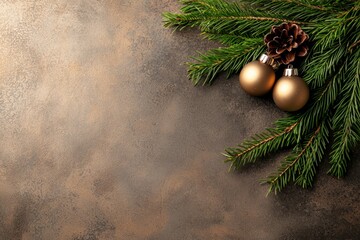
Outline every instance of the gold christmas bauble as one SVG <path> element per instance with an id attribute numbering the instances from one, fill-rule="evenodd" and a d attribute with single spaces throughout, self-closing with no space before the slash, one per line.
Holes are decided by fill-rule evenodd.
<path id="1" fill-rule="evenodd" d="M 309 89 L 306 83 L 301 77 L 297 76 L 282 76 L 276 83 L 273 90 L 273 99 L 276 105 L 281 109 L 285 111 L 295 111 L 299 110 L 304 107 L 307 102 L 309 98 Z"/>
<path id="2" fill-rule="evenodd" d="M 272 88 L 275 82 L 275 74 L 273 68 L 269 65 L 260 61 L 254 61 L 245 65 L 241 71 L 239 76 L 240 84 L 244 91 L 253 96 L 260 96 L 265 94 L 269 92 Z"/>

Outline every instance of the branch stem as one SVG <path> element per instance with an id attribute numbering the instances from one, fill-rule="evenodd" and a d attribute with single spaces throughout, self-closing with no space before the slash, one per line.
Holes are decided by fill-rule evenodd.
<path id="1" fill-rule="evenodd" d="M 214 17 L 208 17 L 204 18 L 200 17 L 195 17 L 190 20 L 196 21 L 199 20 L 208 20 L 221 19 L 240 20 L 248 20 L 263 21 L 282 22 L 287 22 L 299 24 L 307 24 L 306 22 L 302 22 L 286 19 L 277 18 L 269 17 L 265 17 L 247 16 L 242 17 L 240 16 L 218 16 Z M 182 20 L 181 17 L 177 17 L 176 19 L 177 21 L 181 21 Z"/>
<path id="2" fill-rule="evenodd" d="M 319 126 L 314 133 L 300 153 L 293 162 L 286 167 L 276 178 L 271 181 L 271 184 L 273 184 L 284 174 L 297 162 L 298 162 L 301 157 L 303 156 L 307 149 L 311 144 L 318 133 L 319 133 L 321 126 Z"/>
<path id="3" fill-rule="evenodd" d="M 359 40 L 355 42 L 349 47 L 349 51 L 353 51 L 351 50 L 355 48 L 359 45 L 360 45 L 360 40 Z"/>
<path id="4" fill-rule="evenodd" d="M 235 156 L 237 158 L 256 148 L 272 140 L 290 132 L 291 132 L 298 123 L 299 122 L 297 122 L 292 125 L 288 127 L 282 132 L 278 134 L 272 136 L 252 146 L 244 151 L 240 153 Z"/>
<path id="5" fill-rule="evenodd" d="M 286 2 L 293 3 L 298 5 L 303 6 L 314 9 L 319 10 L 326 11 L 327 9 L 323 7 L 309 4 L 306 4 L 298 1 L 290 0 L 286 0 Z M 281 0 L 273 0 L 277 2 L 283 1 Z"/>

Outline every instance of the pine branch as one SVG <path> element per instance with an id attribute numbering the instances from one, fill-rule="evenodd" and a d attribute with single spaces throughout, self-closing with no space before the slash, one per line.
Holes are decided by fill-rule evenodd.
<path id="1" fill-rule="evenodd" d="M 265 31 L 266 33 L 270 27 L 275 24 L 279 24 L 283 22 L 291 22 L 299 24 L 304 24 L 300 22 L 289 19 L 263 16 L 252 15 L 236 16 L 228 15 L 230 16 L 225 16 L 220 13 L 218 15 L 214 15 L 210 13 L 205 12 L 200 15 L 196 14 L 179 14 L 165 13 L 163 14 L 165 27 L 172 27 L 176 30 L 181 30 L 186 27 L 192 27 L 199 26 L 202 31 L 210 31 L 220 33 L 236 33 L 246 37 L 253 36 L 257 37 L 262 35 Z"/>
<path id="2" fill-rule="evenodd" d="M 331 76 L 325 85 L 313 90 L 314 94 L 310 100 L 310 104 L 308 104 L 308 108 L 297 114 L 300 120 L 299 123 L 294 130 L 298 137 L 298 142 L 300 142 L 301 138 L 306 135 L 309 131 L 317 126 L 328 113 L 329 109 L 333 106 L 339 93 L 341 87 L 341 83 L 344 78 L 344 75 L 346 75 L 346 70 L 344 65 L 339 68 L 338 72 Z"/>
<path id="3" fill-rule="evenodd" d="M 320 6 L 312 4 L 312 2 L 300 0 L 285 0 L 287 1 L 279 0 L 272 0 L 272 2 L 284 2 L 292 4 L 296 6 L 304 7 L 309 8 L 316 10 L 317 13 L 320 13 L 317 10 L 326 11 L 330 10 L 329 9 L 325 7 L 320 5 Z"/>
<path id="4" fill-rule="evenodd" d="M 274 191 L 275 194 L 283 189 L 287 184 L 291 182 L 295 182 L 299 185 L 305 188 L 311 186 L 315 175 L 317 165 L 320 163 L 324 155 L 328 141 L 329 130 L 329 126 L 324 121 L 305 141 L 304 143 L 295 147 L 292 152 L 281 164 L 278 171 L 269 176 L 264 182 L 270 184 L 269 193 Z"/>
<path id="5" fill-rule="evenodd" d="M 343 43 L 347 43 L 354 42 L 358 39 L 359 35 L 353 33 L 357 33 L 359 28 L 359 9 L 351 8 L 350 10 L 343 12 L 339 14 L 341 16 L 334 18 L 330 18 L 321 22 L 317 23 L 316 26 L 311 29 L 308 29 L 311 37 L 314 42 L 315 40 L 315 44 L 312 50 L 326 53 L 326 49 L 334 48 L 335 45 L 343 45 Z"/>
<path id="6" fill-rule="evenodd" d="M 295 182 L 298 185 L 304 188 L 312 187 L 317 168 L 319 164 L 323 158 L 329 142 L 329 133 L 331 128 L 330 126 L 330 122 L 329 118 L 325 118 L 321 126 L 317 137 L 315 138 L 314 143 L 309 146 L 310 150 L 307 151 L 306 160 L 303 165 L 303 170 L 299 174 Z"/>
<path id="7" fill-rule="evenodd" d="M 274 13 L 278 15 L 282 15 L 287 18 L 296 19 L 303 22 L 314 22 L 314 21 L 318 22 L 322 20 L 322 19 L 326 19 L 329 15 L 333 13 L 331 8 L 319 5 L 314 5 L 313 2 L 306 1 L 300 0 L 244 0 L 241 2 L 245 2 L 252 7 L 261 9 L 263 11 Z"/>
<path id="8" fill-rule="evenodd" d="M 305 7 L 323 11 L 334 11 L 345 10 L 350 8 L 355 4 L 356 0 L 272 0 L 270 1 L 282 2 L 284 1 L 298 5 L 300 7 Z"/>
<path id="9" fill-rule="evenodd" d="M 211 84 L 216 77 L 219 72 L 226 71 L 229 76 L 234 73 L 239 71 L 244 64 L 246 64 L 249 59 L 256 59 L 264 50 L 263 44 L 261 39 L 253 39 L 244 39 L 241 43 L 227 47 L 220 48 L 208 51 L 207 53 L 199 55 L 201 56 L 193 59 L 198 62 L 195 63 L 188 63 L 189 68 L 188 73 L 189 77 L 192 81 L 194 85 L 198 85 L 202 81 L 202 85 Z"/>
<path id="10" fill-rule="evenodd" d="M 225 162 L 231 162 L 230 169 L 238 169 L 242 166 L 249 163 L 255 162 L 257 158 L 263 157 L 272 152 L 279 149 L 291 146 L 295 144 L 296 137 L 291 133 L 298 123 L 295 119 L 288 118 L 285 126 L 281 121 L 277 122 L 276 127 L 267 129 L 266 131 L 260 134 L 255 136 L 251 139 L 246 141 L 239 145 L 235 148 L 230 148 L 226 149 L 224 154 L 223 154 L 226 158 Z"/>
<path id="11" fill-rule="evenodd" d="M 350 65 L 347 70 L 348 78 L 349 82 L 344 85 L 339 98 L 341 99 L 335 108 L 336 110 L 333 120 L 334 130 L 334 140 L 333 149 L 330 155 L 330 162 L 331 166 L 329 173 L 337 177 L 342 177 L 346 172 L 347 164 L 350 160 L 350 152 L 360 140 L 359 131 L 358 131 L 360 123 L 360 61 L 359 63 L 360 55 L 360 50 L 358 50 L 350 62 Z"/>
<path id="12" fill-rule="evenodd" d="M 269 13 L 247 8 L 237 2 L 231 3 L 221 0 L 212 0 L 202 1 L 199 0 L 195 1 L 183 1 L 184 6 L 181 8 L 182 14 L 164 13 L 163 15 L 165 27 L 172 27 L 180 30 L 186 27 L 192 27 L 199 26 L 202 31 L 207 32 L 231 34 L 234 33 L 240 36 L 249 37 L 256 37 L 263 36 L 265 32 L 269 31 L 271 25 L 278 24 L 285 22 L 292 22 L 302 24 L 301 22 L 290 19 L 282 18 L 274 14 L 270 15 Z"/>
<path id="13" fill-rule="evenodd" d="M 305 61 L 303 65 L 304 79 L 313 90 L 322 86 L 335 74 L 336 74 L 343 64 L 343 60 L 347 58 L 347 50 L 346 46 L 338 46 L 340 47 L 327 49 L 324 51 L 316 51 L 315 53 L 311 52 L 309 56 Z"/>

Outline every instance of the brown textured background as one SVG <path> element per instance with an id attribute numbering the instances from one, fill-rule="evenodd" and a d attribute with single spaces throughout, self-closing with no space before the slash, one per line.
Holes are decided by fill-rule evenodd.
<path id="1" fill-rule="evenodd" d="M 185 61 L 198 50 L 205 50 L 217 45 L 200 39 L 197 31 L 189 30 L 174 34 L 161 26 L 161 11 L 177 11 L 179 6 L 176 0 L 3 0 L 0 4 L 0 146 L 0 239 L 32 239 L 36 240 L 69 239 L 79 240 L 108 239 L 320 239 L 359 239 L 360 229 L 359 181 L 360 165 L 355 161 L 345 181 L 326 176 L 327 163 L 322 165 L 320 176 L 313 191 L 291 187 L 278 196 L 265 197 L 267 187 L 258 185 L 257 180 L 271 172 L 282 154 L 246 169 L 240 173 L 229 174 L 220 152 L 261 130 L 283 114 L 267 99 L 249 97 L 241 91 L 236 76 L 228 81 L 220 81 L 212 87 L 193 87 L 187 79 Z M 353 160 L 359 160 L 358 151 Z"/>

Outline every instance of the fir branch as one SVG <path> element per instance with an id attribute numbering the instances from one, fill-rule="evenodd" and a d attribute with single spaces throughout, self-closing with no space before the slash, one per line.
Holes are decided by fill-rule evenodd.
<path id="1" fill-rule="evenodd" d="M 340 47 L 327 49 L 324 51 L 315 51 L 315 53 L 311 52 L 309 56 L 305 61 L 302 68 L 302 72 L 304 72 L 304 79 L 307 83 L 312 89 L 320 88 L 322 86 L 327 83 L 332 76 L 337 73 L 343 64 L 344 61 L 347 57 L 347 50 L 346 46 L 338 46 Z"/>
<path id="2" fill-rule="evenodd" d="M 313 144 L 309 145 L 310 151 L 307 151 L 306 160 L 302 166 L 302 170 L 299 174 L 295 182 L 298 185 L 304 188 L 312 187 L 317 168 L 319 164 L 324 157 L 326 149 L 328 148 L 329 138 L 329 133 L 331 128 L 330 123 L 330 118 L 331 114 L 329 114 L 328 117 L 324 118 L 324 121 L 320 127 L 318 135 Z"/>
<path id="3" fill-rule="evenodd" d="M 295 143 L 296 138 L 292 132 L 298 123 L 295 119 L 287 118 L 285 124 L 280 121 L 277 122 L 275 128 L 269 128 L 264 132 L 260 134 L 253 137 L 252 139 L 244 141 L 243 143 L 239 145 L 235 148 L 230 148 L 226 149 L 224 154 L 223 154 L 226 158 L 225 162 L 231 162 L 230 169 L 238 169 L 242 166 L 249 163 L 255 162 L 257 158 L 263 157 L 272 152 L 279 149 L 291 146 Z M 284 121 L 285 119 L 281 120 Z"/>
<path id="4" fill-rule="evenodd" d="M 348 9 L 354 6 L 355 5 L 357 0 L 297 0 L 300 2 L 308 5 L 317 6 L 319 7 L 319 10 L 330 11 L 340 11 Z M 295 0 L 290 0 L 293 1 L 297 1 Z M 278 0 L 281 1 L 283 0 Z"/>
<path id="5" fill-rule="evenodd" d="M 236 2 L 227 2 L 222 0 L 192 1 L 183 1 L 184 6 L 181 8 L 182 14 L 176 14 L 167 12 L 163 14 L 164 27 L 172 27 L 180 30 L 186 27 L 191 27 L 200 26 L 201 31 L 217 33 L 235 33 L 238 35 L 246 37 L 256 37 L 263 36 L 273 24 L 279 24 L 283 22 L 293 22 L 298 24 L 302 24 L 304 23 L 290 19 L 284 18 L 277 14 L 271 14 L 243 6 Z"/>
<path id="6" fill-rule="evenodd" d="M 312 9 L 324 11 L 328 11 L 329 9 L 323 6 L 313 5 L 309 2 L 308 1 L 294 0 L 285 0 L 285 2 L 294 4 L 300 6 L 308 8 L 312 8 Z M 283 0 L 271 0 L 274 2 L 283 2 Z"/>
<path id="7" fill-rule="evenodd" d="M 186 27 L 192 27 L 199 26 L 202 31 L 214 31 L 220 33 L 230 32 L 231 33 L 243 33 L 243 35 L 248 36 L 245 34 L 255 33 L 256 36 L 261 35 L 268 30 L 270 26 L 275 24 L 279 24 L 283 22 L 290 22 L 298 24 L 305 24 L 302 22 L 296 21 L 289 19 L 271 17 L 263 16 L 254 16 L 250 15 L 244 16 L 235 16 L 213 15 L 208 13 L 204 13 L 200 15 L 196 14 L 181 14 L 163 13 L 164 21 L 164 27 L 172 27 L 176 30 L 180 30 Z M 263 24 L 258 23 L 263 21 Z"/>
<path id="8" fill-rule="evenodd" d="M 192 81 L 194 85 L 198 85 L 201 81 L 203 85 L 207 84 L 211 84 L 219 72 L 226 71 L 229 76 L 234 73 L 239 71 L 243 65 L 247 63 L 248 59 L 256 59 L 264 50 L 263 44 L 261 39 L 251 38 L 253 39 L 244 39 L 241 43 L 227 47 L 220 48 L 208 51 L 207 53 L 199 55 L 201 56 L 193 59 L 198 62 L 195 63 L 188 63 L 189 68 L 188 73 L 189 77 Z"/>
<path id="9" fill-rule="evenodd" d="M 299 123 L 294 130 L 298 137 L 298 142 L 300 142 L 302 137 L 306 135 L 310 131 L 317 126 L 328 113 L 332 106 L 333 106 L 340 91 L 342 80 L 346 78 L 346 64 L 343 64 L 334 75 L 330 77 L 326 84 L 317 89 L 313 89 L 314 93 L 312 97 L 309 102 L 310 102 L 309 106 L 301 112 L 297 114 L 300 120 Z"/>
<path id="10" fill-rule="evenodd" d="M 330 155 L 330 162 L 331 166 L 329 173 L 337 177 L 341 177 L 346 173 L 347 163 L 350 159 L 350 152 L 360 140 L 359 134 L 356 128 L 360 123 L 360 62 L 358 61 L 360 58 L 360 50 L 358 50 L 351 60 L 349 68 L 347 70 L 349 82 L 343 87 L 340 96 L 340 100 L 336 107 L 335 106 L 336 111 L 333 118 L 334 134 L 334 140 L 333 149 Z"/>
<path id="11" fill-rule="evenodd" d="M 312 36 L 312 40 L 316 42 L 312 49 L 315 51 L 322 52 L 326 52 L 326 49 L 330 49 L 337 45 L 343 45 L 343 43 L 355 42 L 358 38 L 358 34 L 355 34 L 358 32 L 360 19 L 359 18 L 359 10 L 351 9 L 348 11 L 342 13 L 341 17 L 334 18 L 330 18 L 317 24 L 308 32 Z"/>
<path id="12" fill-rule="evenodd" d="M 274 173 L 265 181 L 270 184 L 269 192 L 276 191 L 274 192 L 280 191 L 291 181 L 295 181 L 297 177 L 297 172 L 300 167 L 301 162 L 299 161 L 304 161 L 307 151 L 309 151 L 311 145 L 316 137 L 320 131 L 321 127 L 318 127 L 315 132 L 311 135 L 310 139 L 306 141 L 306 144 L 302 149 L 297 146 L 294 148 L 292 154 L 287 157 L 281 164 L 277 172 Z"/>
<path id="13" fill-rule="evenodd" d="M 292 152 L 281 164 L 277 172 L 276 172 L 271 175 L 265 180 L 262 182 L 270 184 L 269 193 L 274 191 L 275 194 L 283 189 L 286 185 L 292 181 L 301 186 L 305 188 L 311 186 L 314 178 L 317 165 L 320 163 L 324 155 L 328 141 L 329 131 L 329 125 L 324 121 L 317 128 L 307 139 L 304 143 L 295 147 Z"/>
<path id="14" fill-rule="evenodd" d="M 310 8 L 314 10 L 317 10 L 317 12 L 322 11 L 330 11 L 330 12 L 349 9 L 349 8 L 353 7 L 356 1 L 357 0 L 268 0 L 268 2 L 270 2 L 285 3 L 283 2 L 294 4 L 293 7 L 296 8 L 302 9 L 306 8 Z M 251 2 L 264 2 L 264 0 L 254 0 Z"/>
<path id="15" fill-rule="evenodd" d="M 314 21 L 318 22 L 322 20 L 327 18 L 332 13 L 331 9 L 322 6 L 314 5 L 311 2 L 298 0 L 244 0 L 241 2 L 245 2 L 252 7 L 258 8 L 265 12 L 265 11 L 270 12 L 273 14 L 281 15 L 287 18 L 291 18 L 296 19 L 303 22 L 314 22 Z"/>

